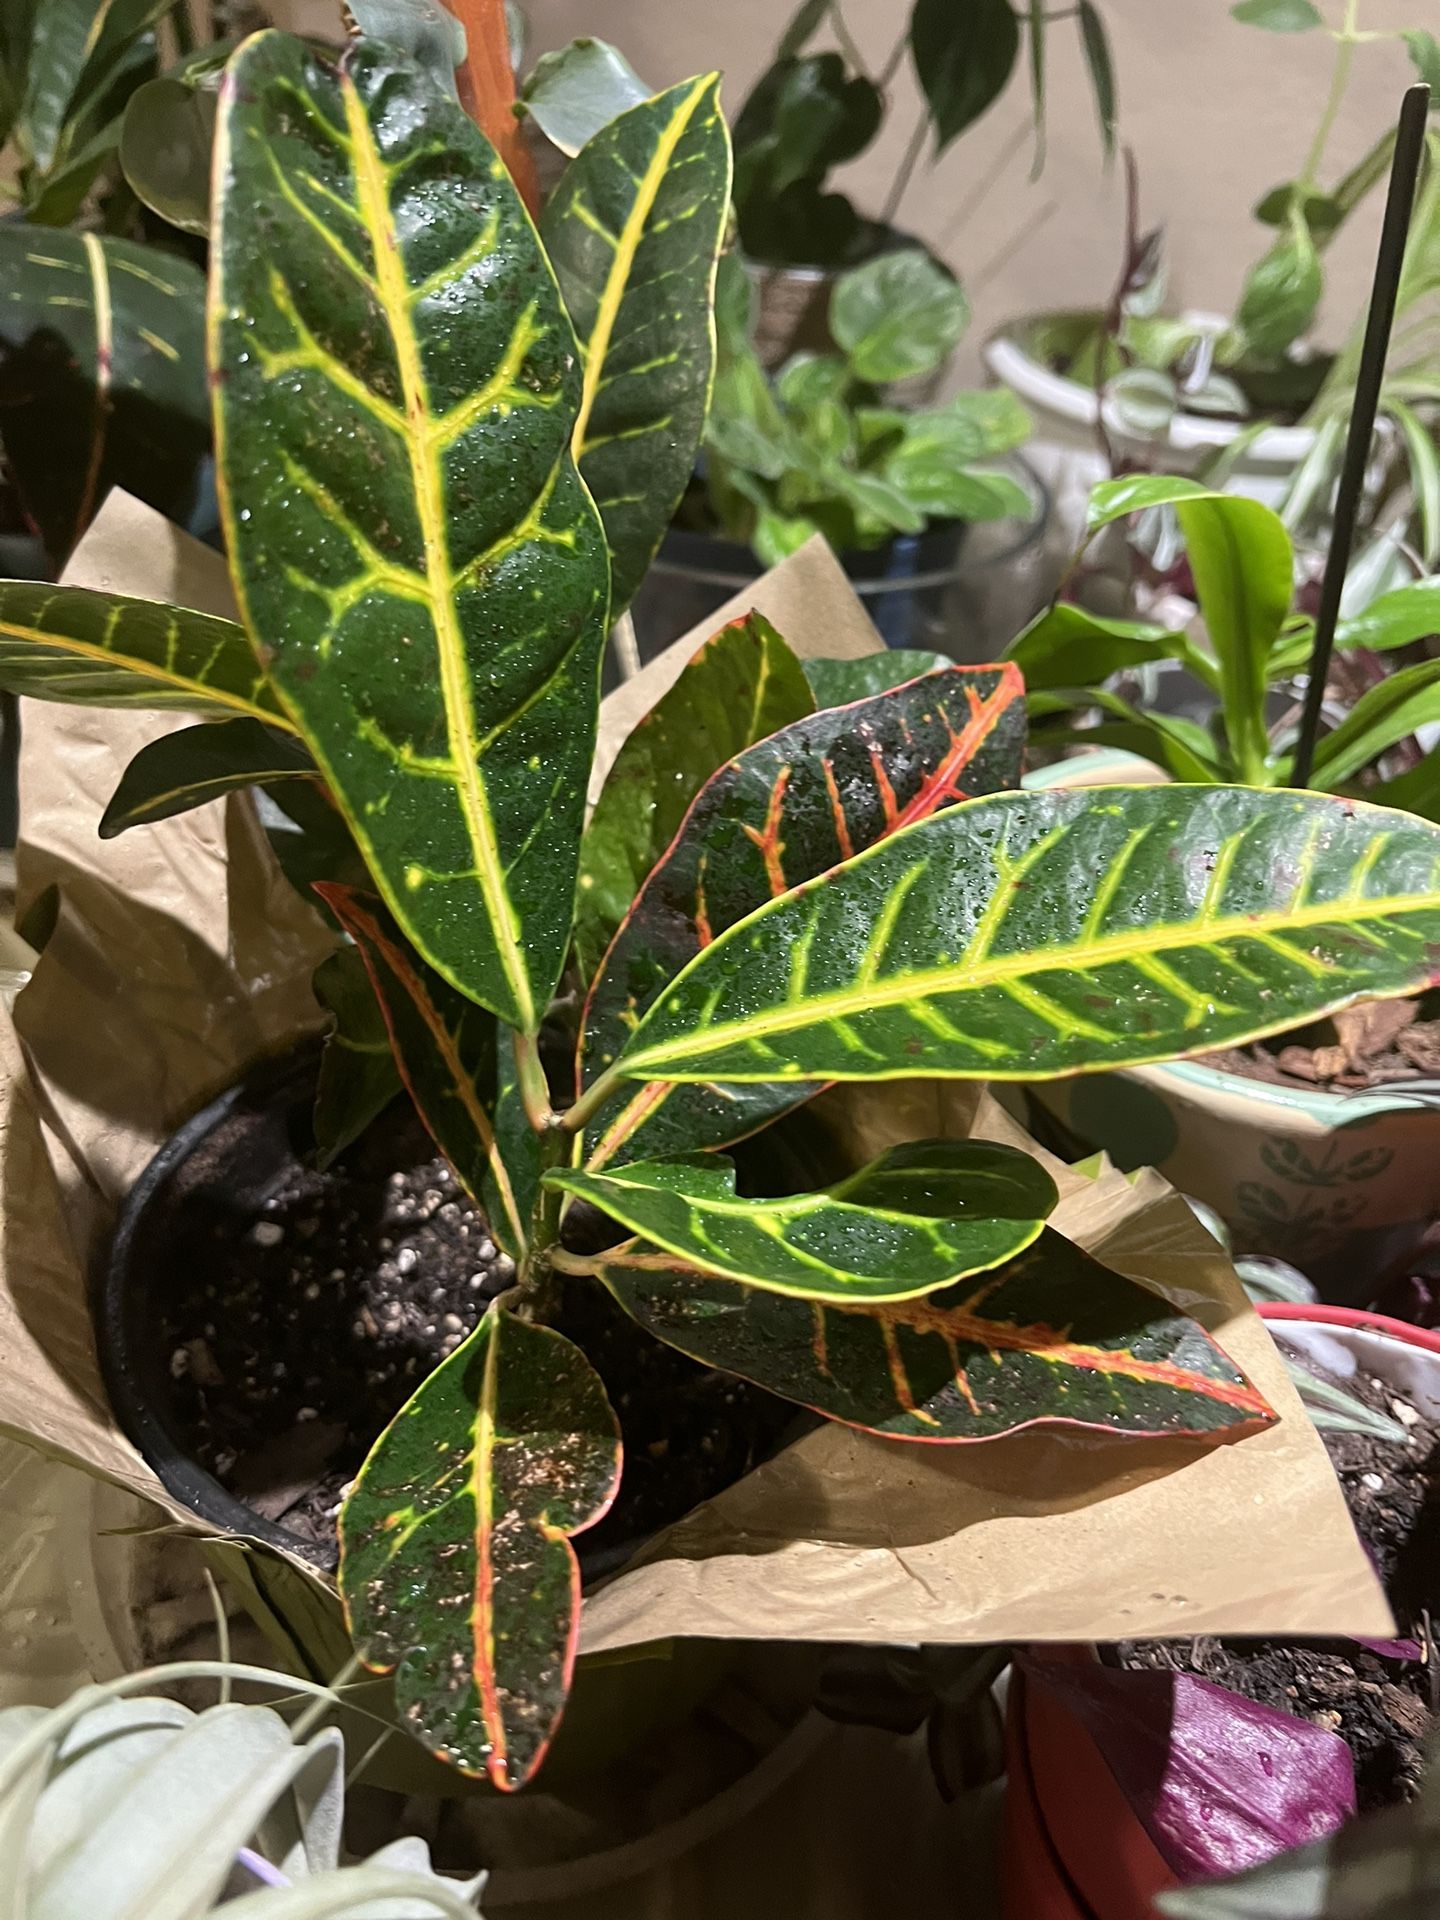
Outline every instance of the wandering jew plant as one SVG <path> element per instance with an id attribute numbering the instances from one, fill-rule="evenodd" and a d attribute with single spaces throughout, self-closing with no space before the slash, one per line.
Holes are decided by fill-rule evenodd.
<path id="1" fill-rule="evenodd" d="M 357 1651 L 394 1681 L 405 1722 L 446 1760 L 512 1790 L 534 1774 L 562 1712 L 576 1645 L 580 1577 L 569 1539 L 604 1513 L 621 1472 L 617 1422 L 590 1361 L 556 1326 L 562 1275 L 589 1278 L 662 1341 L 825 1415 L 897 1441 L 960 1445 L 1049 1420 L 1122 1434 L 1234 1435 L 1274 1416 L 1203 1328 L 1048 1228 L 1056 1189 L 1026 1153 L 975 1140 L 922 1139 L 756 1196 L 729 1149 L 767 1125 L 794 1139 L 807 1101 L 829 1083 L 931 1077 L 1028 1079 L 1164 1058 L 1269 1032 L 1367 995 L 1409 993 L 1440 972 L 1440 830 L 1406 816 L 1318 795 L 1230 787 L 1023 793 L 1021 674 L 901 654 L 801 668 L 778 634 L 754 617 L 717 633 L 625 746 L 586 825 L 601 649 L 687 478 L 711 381 L 713 279 L 728 197 L 729 157 L 713 79 L 635 105 L 584 147 L 535 231 L 494 153 L 452 101 L 391 50 L 362 41 L 333 65 L 290 36 L 262 33 L 231 63 L 219 112 L 209 329 L 223 508 L 243 627 L 180 610 L 27 584 L 0 587 L 0 683 L 49 698 L 197 709 L 205 719 L 145 750 L 110 808 L 108 832 L 262 780 L 318 846 L 319 897 L 350 937 L 327 995 L 342 1022 L 365 1020 L 353 973 L 362 959 L 413 1100 L 517 1265 L 516 1282 L 378 1440 L 342 1512 L 340 1583 Z"/>

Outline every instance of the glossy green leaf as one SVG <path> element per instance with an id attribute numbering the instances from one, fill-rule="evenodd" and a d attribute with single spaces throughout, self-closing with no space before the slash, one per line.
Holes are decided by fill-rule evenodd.
<path id="1" fill-rule="evenodd" d="M 1176 658 L 1185 636 L 1152 623 L 1103 618 L 1069 602 L 1058 602 L 1041 612 L 1006 650 L 1006 657 L 1018 667 L 1030 692 L 1063 686 L 1078 688 L 1096 687 L 1114 674 L 1136 666 Z"/>
<path id="2" fill-rule="evenodd" d="M 711 1276 L 664 1252 L 634 1241 L 600 1258 L 599 1275 L 628 1313 L 646 1330 L 701 1362 L 738 1375 L 833 1419 L 897 1440 L 951 1444 L 982 1440 L 1048 1421 L 1132 1435 L 1233 1433 L 1274 1423 L 1268 1404 L 1203 1329 L 1157 1295 L 1105 1267 L 1049 1228 L 1033 1245 L 999 1270 L 917 1300 L 886 1305 L 797 1300 Z"/>
<path id="3" fill-rule="evenodd" d="M 1401 33 L 1418 76 L 1429 85 L 1432 95 L 1432 106 L 1440 97 L 1440 43 L 1432 33 L 1422 30 L 1411 30 Z"/>
<path id="4" fill-rule="evenodd" d="M 969 794 L 1017 786 L 1025 737 L 1021 680 L 1012 667 L 989 667 L 930 674 L 884 694 L 794 723 L 724 766 L 699 794 L 667 855 L 647 879 L 592 988 L 584 1012 L 579 1052 L 581 1085 L 589 1088 L 620 1056 L 641 1017 L 681 970 L 763 902 L 798 891 L 843 860 Z M 733 1141 L 806 1098 L 812 1089 L 771 1083 L 753 1089 L 704 1085 L 678 1090 L 657 1085 L 620 1091 L 598 1111 L 585 1135 L 592 1167 L 638 1158 L 663 1158 Z"/>
<path id="5" fill-rule="evenodd" d="M 1152 1061 L 1254 1039 L 1363 999 L 1413 994 L 1440 974 L 1440 832 L 1407 816 L 1325 796 L 1216 786 L 1003 794 L 955 808 L 900 831 L 817 880 L 762 907 L 709 944 L 652 1003 L 619 1057 L 615 1074 L 643 1081 L 776 1081 L 944 1076 L 1031 1079 Z"/>
<path id="6" fill-rule="evenodd" d="M 362 36 L 382 42 L 411 59 L 445 92 L 458 99 L 455 71 L 466 59 L 467 35 L 461 22 L 438 0 L 347 0 L 348 8 Z"/>
<path id="7" fill-rule="evenodd" d="M 141 85 L 127 104 L 119 144 L 119 161 L 132 190 L 145 205 L 183 231 L 198 234 L 208 233 L 210 172 L 218 104 L 218 92 L 166 75 Z"/>
<path id="8" fill-rule="evenodd" d="M 100 838 L 111 838 L 130 828 L 163 820 L 249 787 L 314 776 L 314 764 L 297 738 L 248 717 L 219 723 L 207 723 L 162 736 L 139 751 L 127 766 L 98 826 Z"/>
<path id="9" fill-rule="evenodd" d="M 612 618 L 625 609 L 643 578 L 692 474 L 709 402 L 715 355 L 713 304 L 718 256 L 728 213 L 731 175 L 729 137 L 720 107 L 718 75 L 690 81 L 627 111 L 591 139 L 573 161 L 544 209 L 541 232 L 581 345 L 585 377 L 574 436 L 575 457 L 604 523 L 612 561 Z"/>
<path id="10" fill-rule="evenodd" d="M 1361 647 L 1376 651 L 1386 651 L 1440 635 L 1440 579 L 1417 580 L 1382 595 L 1357 615 L 1338 623 L 1335 636 L 1336 646 L 1343 648 Z"/>
<path id="11" fill-rule="evenodd" d="M 1356 701 L 1340 725 L 1320 739 L 1315 749 L 1312 784 L 1333 789 L 1351 780 L 1382 753 L 1422 728 L 1440 721 L 1440 661 L 1434 660 L 1395 670 Z"/>
<path id="12" fill-rule="evenodd" d="M 97 51 L 113 0 L 43 0 L 36 10 L 28 60 L 25 96 L 20 110 L 18 130 L 21 144 L 35 165 L 47 171 L 57 158 L 69 110 L 88 62 Z M 129 16 L 138 11 L 128 0 L 118 10 Z"/>
<path id="13" fill-rule="evenodd" d="M 1134 474 L 1115 480 L 1098 484 L 1091 490 L 1087 512 L 1086 531 L 1092 535 L 1130 514 L 1192 498 L 1216 498 L 1216 490 L 1192 479 L 1166 475 Z"/>
<path id="14" fill-rule="evenodd" d="M 1235 319 L 1254 354 L 1268 359 L 1281 355 L 1301 337 L 1312 321 L 1323 292 L 1324 278 L 1313 238 L 1298 206 L 1292 206 L 1289 220 L 1271 248 L 1247 277 Z"/>
<path id="15" fill-rule="evenodd" d="M 204 277 L 193 264 L 172 253 L 92 233 L 42 231 L 22 222 L 0 224 L 0 430 L 15 482 L 53 560 L 63 562 L 108 490 L 119 485 L 178 522 L 189 519 L 197 499 L 201 464 L 210 442 L 210 412 L 203 344 Z"/>
<path id="16" fill-rule="evenodd" d="M 385 1019 L 400 1074 L 427 1128 L 467 1192 L 484 1208 L 495 1239 L 516 1259 L 526 1246 L 539 1176 L 539 1141 L 518 1109 L 510 1035 L 497 1027 L 496 1018 L 448 986 L 406 947 L 378 900 L 355 889 L 321 882 L 315 890 L 358 948 Z"/>
<path id="17" fill-rule="evenodd" d="M 374 1446 L 341 1513 L 340 1589 L 359 1658 L 375 1671 L 392 1672 L 401 1724 L 452 1765 L 510 1792 L 522 1786 L 542 1761 L 564 1708 L 578 1640 L 581 1575 L 569 1539 L 601 1518 L 614 1497 L 620 1474 L 620 1432 L 600 1379 L 579 1349 L 555 1332 L 494 1307 L 464 1344 L 428 1378 Z"/>
<path id="18" fill-rule="evenodd" d="M 833 709 L 882 694 L 930 672 L 949 669 L 955 664 L 947 655 L 923 650 L 887 648 L 853 659 L 808 659 L 801 663 L 818 709 Z"/>
<path id="19" fill-rule="evenodd" d="M 1116 144 L 1118 105 L 1114 64 L 1106 28 L 1094 0 L 1078 0 L 1078 14 L 1083 52 L 1093 91 L 1103 147 L 1107 156 L 1113 156 Z"/>
<path id="20" fill-rule="evenodd" d="M 881 385 L 928 373 L 942 364 L 962 338 L 970 321 L 970 306 L 960 282 L 921 248 L 908 248 L 884 254 L 844 275 L 835 285 L 829 309 L 829 326 L 836 342 L 846 352 L 854 374 L 864 382 Z"/>
<path id="21" fill-rule="evenodd" d="M 753 613 L 722 628 L 701 646 L 666 694 L 629 734 L 608 774 L 582 844 L 575 941 L 581 972 L 588 982 L 649 873 L 673 839 L 695 795 L 720 766 L 768 735 L 815 710 L 802 665 L 770 623 Z"/>
<path id="22" fill-rule="evenodd" d="M 1232 16 L 1238 21 L 1276 32 L 1289 33 L 1308 31 L 1323 25 L 1323 16 L 1310 0 L 1240 0 L 1231 9 Z"/>
<path id="23" fill-rule="evenodd" d="M 636 74 L 623 54 L 608 42 L 583 36 L 558 49 L 541 55 L 523 89 L 520 103 L 555 147 L 573 158 L 614 119 L 649 100 L 653 90 Z"/>
<path id="24" fill-rule="evenodd" d="M 1392 778 L 1367 787 L 1365 796 L 1369 802 L 1395 808 L 1432 821 L 1440 821 L 1440 753 L 1432 750 L 1420 764 Z"/>
<path id="25" fill-rule="evenodd" d="M 916 0 L 910 23 L 910 46 L 915 72 L 930 107 L 939 150 L 943 150 L 982 115 L 1004 91 L 1019 57 L 1019 22 L 1009 0 L 969 0 L 961 7 L 948 0 Z"/>
<path id="26" fill-rule="evenodd" d="M 246 714 L 277 728 L 289 729 L 243 629 L 233 622 L 196 612 L 80 588 L 63 588 L 44 583 L 0 581 L 0 686 L 7 691 L 74 704 Z"/>
<path id="27" fill-rule="evenodd" d="M 1180 499 L 1176 509 L 1203 619 L 1218 666 L 1226 735 L 1239 778 L 1252 781 L 1262 778 L 1268 752 L 1265 706 L 1270 651 L 1289 614 L 1293 593 L 1293 553 L 1288 533 L 1278 515 L 1257 500 L 1224 494 Z"/>
<path id="28" fill-rule="evenodd" d="M 545 1184 L 587 1201 L 671 1254 L 699 1269 L 766 1290 L 812 1300 L 900 1300 L 924 1295 L 1014 1257 L 1035 1239 L 1059 1198 L 1049 1175 L 1027 1153 L 987 1142 L 940 1140 L 900 1146 L 825 1191 L 775 1199 L 738 1197 L 733 1164 L 713 1155 L 633 1163 L 616 1172 L 561 1171 L 545 1176 Z"/>
<path id="29" fill-rule="evenodd" d="M 327 958 L 312 978 L 316 998 L 332 1017 L 333 1024 L 323 1044 L 313 1119 L 318 1165 L 326 1167 L 367 1129 L 403 1090 L 383 1012 L 370 980 L 364 958 L 355 946 L 345 946 Z"/>
<path id="30" fill-rule="evenodd" d="M 233 573 L 247 624 L 405 935 L 446 980 L 516 1027 L 535 1032 L 557 981 L 568 942 L 608 604 L 604 532 L 569 454 L 581 387 L 576 342 L 533 228 L 493 149 L 461 110 L 412 67 L 376 44 L 352 44 L 337 68 L 288 35 L 251 38 L 228 67 L 217 146 L 211 318 L 221 498 Z"/>

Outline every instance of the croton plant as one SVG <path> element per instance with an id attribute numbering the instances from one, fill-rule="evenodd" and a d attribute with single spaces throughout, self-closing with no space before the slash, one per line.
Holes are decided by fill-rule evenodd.
<path id="1" fill-rule="evenodd" d="M 1233 1436 L 1274 1416 L 1201 1326 L 1048 1228 L 1056 1188 L 1026 1152 L 971 1139 L 918 1140 L 808 1184 L 777 1146 L 742 1181 L 735 1146 L 765 1127 L 779 1142 L 813 1094 L 838 1081 L 1049 1076 L 1159 1059 L 1268 1032 L 1356 998 L 1410 992 L 1440 971 L 1440 831 L 1410 817 L 1322 795 L 1230 787 L 1022 792 L 1023 682 L 1013 663 L 964 669 L 925 655 L 799 665 L 778 634 L 754 617 L 717 633 L 624 748 L 586 825 L 602 650 L 687 479 L 710 387 L 713 277 L 728 205 L 729 153 L 712 77 L 629 109 L 581 151 L 534 229 L 496 155 L 454 102 L 390 48 L 359 41 L 334 63 L 288 35 L 259 34 L 231 62 L 218 119 L 209 334 L 223 513 L 242 624 L 47 584 L 0 587 L 0 682 L 39 697 L 199 711 L 131 765 L 107 832 L 261 781 L 308 834 L 319 898 L 346 933 L 340 968 L 366 967 L 405 1086 L 516 1265 L 515 1282 L 378 1439 L 342 1510 L 340 1586 L 360 1659 L 393 1676 L 404 1722 L 447 1761 L 513 1790 L 534 1774 L 561 1715 L 576 1648 L 580 1580 L 571 1539 L 606 1511 L 621 1472 L 618 1425 L 597 1372 L 554 1322 L 571 1275 L 605 1288 L 641 1327 L 698 1360 L 895 1443 L 969 1444 L 1048 1420 L 1125 1435 Z M 331 994 L 342 1023 L 365 1015 L 350 990 Z"/>

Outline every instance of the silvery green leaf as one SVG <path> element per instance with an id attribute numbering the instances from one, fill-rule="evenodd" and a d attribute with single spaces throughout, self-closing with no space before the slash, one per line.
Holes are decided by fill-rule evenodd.
<path id="1" fill-rule="evenodd" d="M 1408 1442 L 1408 1433 L 1398 1422 L 1372 1410 L 1355 1396 L 1333 1382 L 1318 1378 L 1299 1360 L 1287 1360 L 1287 1369 L 1313 1424 L 1318 1430 L 1363 1433 L 1376 1439 L 1403 1446 Z"/>
<path id="2" fill-rule="evenodd" d="M 553 145 L 572 158 L 613 119 L 650 98 L 652 90 L 640 79 L 621 52 L 608 42 L 586 36 L 572 41 L 568 46 L 541 56 L 521 93 L 521 103 Z"/>
<path id="3" fill-rule="evenodd" d="M 467 46 L 466 32 L 460 22 L 437 0 L 350 0 L 350 8 L 363 38 L 379 40 L 411 57 L 426 73 L 453 97 L 457 96 L 455 69 L 465 61 Z"/>
<path id="4" fill-rule="evenodd" d="M 1114 378 L 1107 389 L 1107 395 L 1121 424 L 1129 430 L 1146 438 L 1165 432 L 1177 410 L 1176 384 L 1169 375 L 1149 368 L 1135 367 L 1126 370 Z"/>
<path id="5" fill-rule="evenodd" d="M 1234 1261 L 1235 1270 L 1252 1301 L 1294 1304 L 1311 1304 L 1317 1299 L 1316 1290 L 1301 1272 L 1283 1261 L 1267 1256 L 1247 1256 Z"/>

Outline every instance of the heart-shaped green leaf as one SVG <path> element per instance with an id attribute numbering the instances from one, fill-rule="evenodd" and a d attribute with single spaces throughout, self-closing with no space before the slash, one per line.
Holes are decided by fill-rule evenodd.
<path id="1" fill-rule="evenodd" d="M 1182 787 L 1009 794 L 970 803 L 900 832 L 816 881 L 761 908 L 708 946 L 652 1004 L 614 1070 L 643 1082 L 871 1079 L 929 1075 L 1029 1079 L 1163 1059 L 1256 1038 L 1360 1000 L 1413 993 L 1440 975 L 1440 831 L 1409 816 L 1322 795 L 1229 788 Z"/>
<path id="2" fill-rule="evenodd" d="M 898 1147 L 825 1191 L 772 1199 L 738 1197 L 733 1164 L 709 1154 L 662 1162 L 636 1162 L 613 1174 L 563 1170 L 545 1176 L 545 1184 L 593 1203 L 605 1213 L 698 1268 L 768 1290 L 816 1300 L 900 1300 L 921 1296 L 1010 1259 L 1036 1238 L 1058 1198 L 1054 1183 L 1035 1159 L 1015 1149 L 989 1142 L 939 1140 Z"/>
<path id="3" fill-rule="evenodd" d="M 807 882 L 905 825 L 971 794 L 1017 785 L 1024 737 L 1023 689 L 1015 669 L 996 666 L 928 674 L 888 693 L 796 722 L 732 760 L 702 789 L 668 853 L 651 874 L 605 959 L 587 1003 L 581 1037 L 581 1082 L 590 1085 L 617 1059 L 644 1010 L 690 960 L 760 904 Z M 681 1094 L 650 1086 L 609 1103 L 586 1132 L 593 1166 L 637 1157 L 660 1158 L 733 1141 L 807 1097 L 807 1089 L 773 1084 L 753 1091 L 701 1086 Z"/>
<path id="4" fill-rule="evenodd" d="M 719 102 L 719 76 L 711 75 L 684 83 L 619 115 L 589 141 L 569 167 L 543 213 L 542 233 L 584 355 L 584 387 L 575 434 L 575 457 L 604 522 L 613 562 L 612 617 L 625 609 L 640 583 L 689 480 L 705 422 L 714 365 L 713 300 L 717 262 L 729 206 L 731 167 L 729 136 Z"/>
<path id="5" fill-rule="evenodd" d="M 373 989 L 364 958 L 354 946 L 346 946 L 329 956 L 317 969 L 312 982 L 317 1001 L 332 1015 L 334 1023 L 324 1043 L 314 1110 L 314 1126 L 318 1163 L 324 1168 L 360 1136 L 401 1091 L 402 1085 L 382 1008 Z"/>
<path id="6" fill-rule="evenodd" d="M 622 1306 L 644 1329 L 703 1363 L 731 1372 L 841 1422 L 904 1441 L 972 1443 L 1042 1422 L 1062 1422 L 1131 1435 L 1232 1433 L 1273 1423 L 1271 1408 L 1202 1328 L 1149 1290 L 1105 1267 L 1048 1227 L 1035 1243 L 1001 1269 L 924 1298 L 882 1305 L 794 1299 L 718 1278 L 636 1241 L 600 1257 L 596 1270 Z"/>
<path id="7" fill-rule="evenodd" d="M 628 736 L 609 772 L 582 843 L 575 939 L 582 974 L 589 980 L 647 876 L 671 842 L 697 792 L 722 764 L 783 726 L 814 711 L 802 665 L 771 624 L 754 612 L 722 628 L 701 646 L 670 689 Z"/>
<path id="8" fill-rule="evenodd" d="M 539 1178 L 538 1137 L 527 1124 L 516 1093 L 510 1035 L 498 1030 L 494 1016 L 448 986 L 409 949 L 377 899 L 348 887 L 321 883 L 314 889 L 358 947 L 385 1018 L 400 1073 L 425 1124 L 466 1190 L 484 1208 L 495 1239 L 517 1260 L 525 1248 Z"/>
<path id="9" fill-rule="evenodd" d="M 248 717 L 219 723 L 206 723 L 163 736 L 140 750 L 129 763 L 103 815 L 98 830 L 101 838 L 111 838 L 134 826 L 155 823 L 248 787 L 314 776 L 314 765 L 299 739 Z"/>
<path id="10" fill-rule="evenodd" d="M 0 687 L 32 697 L 84 705 L 248 714 L 270 726 L 291 730 L 243 629 L 232 622 L 196 612 L 79 588 L 62 588 L 43 583 L 0 581 Z"/>
<path id="11" fill-rule="evenodd" d="M 614 1496 L 620 1475 L 620 1432 L 600 1379 L 578 1348 L 549 1328 L 528 1324 L 497 1305 L 462 1346 L 427 1379 L 377 1442 L 341 1512 L 340 1589 L 356 1650 L 367 1667 L 393 1675 L 401 1723 L 450 1764 L 510 1792 L 523 1785 L 543 1758 L 562 1713 L 573 1667 L 579 1625 L 580 1577 L 570 1538 L 602 1518 Z"/>
<path id="12" fill-rule="evenodd" d="M 950 0 L 917 0 L 910 21 L 910 47 L 915 70 L 929 104 L 939 150 L 943 150 L 987 110 L 1005 89 L 1018 58 L 1020 39 L 1019 19 L 1009 0 L 970 0 L 958 7 Z"/>
<path id="13" fill-rule="evenodd" d="M 176 521 L 186 522 L 196 505 L 200 468 L 210 443 L 210 405 L 204 357 L 204 275 L 179 255 L 106 236 L 38 229 L 23 222 L 0 221 L 0 391 L 0 429 L 9 466 L 28 512 L 57 565 L 69 554 L 107 491 L 119 485 Z"/>
<path id="14" fill-rule="evenodd" d="M 564 961 L 595 726 L 609 574 L 601 525 L 568 451 L 581 391 L 577 346 L 535 231 L 493 150 L 461 110 L 415 68 L 377 44 L 352 44 L 335 67 L 290 36 L 255 35 L 227 68 L 217 142 L 211 325 L 222 502 L 233 569 L 246 620 L 404 933 L 445 979 L 516 1027 L 536 1031 Z"/>

